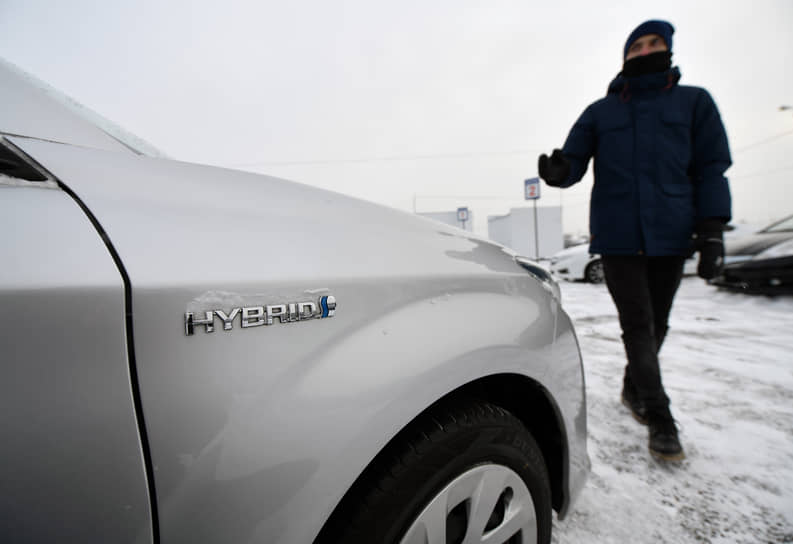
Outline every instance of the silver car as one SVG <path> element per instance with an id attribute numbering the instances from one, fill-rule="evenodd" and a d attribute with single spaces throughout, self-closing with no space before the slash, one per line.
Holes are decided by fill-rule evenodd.
<path id="1" fill-rule="evenodd" d="M 558 287 L 544 270 L 496 245 L 456 229 L 350 197 L 266 176 L 157 158 L 146 146 L 3 60 L 0 64 L 0 353 L 3 357 L 0 384 L 0 540 L 4 542 L 333 543 L 549 542 L 553 510 L 563 519 L 581 490 L 589 470 L 582 363 L 573 326 L 561 306 Z"/>

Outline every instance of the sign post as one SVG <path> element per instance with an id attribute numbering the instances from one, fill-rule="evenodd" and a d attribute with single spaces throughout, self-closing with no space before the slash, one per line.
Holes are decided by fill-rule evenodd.
<path id="1" fill-rule="evenodd" d="M 535 177 L 524 180 L 524 196 L 526 200 L 533 200 L 534 229 L 535 241 L 535 258 L 539 260 L 539 241 L 538 230 L 537 207 L 537 201 L 540 197 L 540 181 L 539 177 Z"/>
<path id="2" fill-rule="evenodd" d="M 466 223 L 469 218 L 469 209 L 466 207 L 461 207 L 457 209 L 457 220 L 462 223 L 463 230 L 467 229 L 466 228 Z"/>

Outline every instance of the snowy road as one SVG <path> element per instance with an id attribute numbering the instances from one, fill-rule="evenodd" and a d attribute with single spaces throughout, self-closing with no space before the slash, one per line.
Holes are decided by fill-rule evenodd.
<path id="1" fill-rule="evenodd" d="M 667 338 L 661 353 L 662 376 L 672 403 L 672 410 L 681 428 L 681 441 L 688 458 L 679 464 L 664 465 L 652 459 L 647 450 L 647 430 L 633 419 L 619 401 L 624 355 L 616 313 L 605 286 L 561 282 L 564 306 L 574 320 L 584 360 L 588 395 L 589 450 L 593 470 L 578 503 L 565 521 L 554 524 L 553 543 L 778 543 L 793 542 L 793 297 L 780 298 L 752 297 L 717 290 L 697 278 L 685 278 L 675 301 Z"/>

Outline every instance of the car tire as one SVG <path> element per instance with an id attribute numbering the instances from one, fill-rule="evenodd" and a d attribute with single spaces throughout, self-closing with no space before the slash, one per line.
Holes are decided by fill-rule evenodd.
<path id="1" fill-rule="evenodd" d="M 601 259 L 596 259 L 588 264 L 585 270 L 584 277 L 587 282 L 595 284 L 603 283 L 605 279 L 603 264 Z"/>
<path id="2" fill-rule="evenodd" d="M 511 413 L 490 403 L 477 401 L 462 406 L 435 409 L 414 423 L 376 469 L 342 536 L 338 541 L 348 543 L 408 544 L 423 543 L 438 544 L 480 542 L 486 537 L 501 543 L 549 543 L 551 533 L 551 493 L 547 469 L 539 447 L 524 425 Z"/>

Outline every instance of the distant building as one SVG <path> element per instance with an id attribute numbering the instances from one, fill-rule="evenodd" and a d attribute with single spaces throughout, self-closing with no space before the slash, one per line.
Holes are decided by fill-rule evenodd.
<path id="1" fill-rule="evenodd" d="M 465 222 L 458 220 L 458 213 L 455 209 L 454 211 L 447 211 L 427 212 L 417 213 L 417 215 L 438 221 L 464 230 L 469 232 L 473 232 L 473 220 L 474 216 L 473 211 L 469 210 L 468 213 L 468 218 Z"/>
<path id="2" fill-rule="evenodd" d="M 539 258 L 551 256 L 564 248 L 562 228 L 562 215 L 561 206 L 550 207 L 544 206 L 536 208 L 537 218 L 537 234 L 535 238 L 535 220 L 534 216 L 535 208 L 531 207 L 512 208 L 508 214 L 500 216 L 488 216 L 488 238 L 511 248 L 520 254 L 530 258 Z"/>

